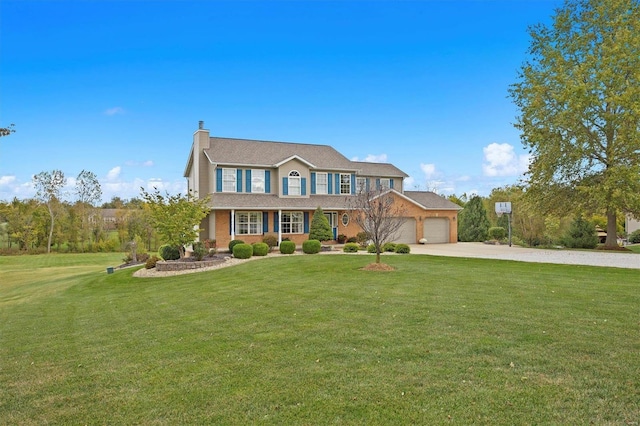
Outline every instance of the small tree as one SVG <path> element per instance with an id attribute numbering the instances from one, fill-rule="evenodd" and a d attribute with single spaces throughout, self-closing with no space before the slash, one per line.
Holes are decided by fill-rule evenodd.
<path id="1" fill-rule="evenodd" d="M 181 259 L 185 257 L 184 247 L 193 243 L 197 238 L 200 230 L 199 225 L 201 221 L 211 211 L 208 206 L 209 198 L 197 198 L 191 195 L 162 195 L 155 187 L 153 193 L 148 193 L 141 187 L 141 195 L 148 205 L 151 221 L 154 227 L 166 243 L 178 247 Z"/>
<path id="2" fill-rule="evenodd" d="M 66 179 L 63 172 L 59 170 L 54 170 L 51 172 L 42 172 L 34 176 L 33 179 L 34 186 L 36 190 L 36 199 L 40 201 L 46 205 L 49 212 L 50 220 L 47 248 L 47 253 L 50 253 L 54 226 L 55 224 L 55 209 L 60 200 L 62 192 L 62 189 L 66 183 Z"/>
<path id="3" fill-rule="evenodd" d="M 566 234 L 562 237 L 562 244 L 570 248 L 579 248 L 592 249 L 596 247 L 598 243 L 598 238 L 596 232 L 595 226 L 580 216 L 575 218 Z"/>
<path id="4" fill-rule="evenodd" d="M 380 255 L 386 242 L 392 241 L 405 221 L 406 209 L 403 204 L 397 204 L 392 191 L 383 189 L 375 189 L 367 191 L 363 191 L 351 197 L 348 202 L 348 209 L 352 212 L 351 217 L 369 237 L 376 249 L 376 263 L 380 263 Z"/>
<path id="5" fill-rule="evenodd" d="M 480 196 L 473 196 L 466 204 L 459 216 L 459 237 L 460 241 L 471 242 L 475 241 L 479 242 L 487 239 L 490 224 L 487 217 L 487 213 Z"/>
<path id="6" fill-rule="evenodd" d="M 318 207 L 315 211 L 313 215 L 312 220 L 310 228 L 309 240 L 327 241 L 333 239 L 333 233 L 330 224 L 321 207 Z"/>

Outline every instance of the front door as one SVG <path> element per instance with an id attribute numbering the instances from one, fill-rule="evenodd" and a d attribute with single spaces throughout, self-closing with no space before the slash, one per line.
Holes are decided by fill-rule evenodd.
<path id="1" fill-rule="evenodd" d="M 337 232 L 338 228 L 337 217 L 337 212 L 324 212 L 324 214 L 328 221 L 331 227 L 333 235 L 333 240 L 337 239 Z"/>

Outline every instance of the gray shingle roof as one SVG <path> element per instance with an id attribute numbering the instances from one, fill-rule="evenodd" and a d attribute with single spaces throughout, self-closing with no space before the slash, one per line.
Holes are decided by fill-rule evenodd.
<path id="1" fill-rule="evenodd" d="M 409 198 L 415 200 L 415 201 L 428 209 L 447 210 L 462 210 L 462 207 L 454 203 L 439 195 L 432 192 L 422 191 L 404 191 L 404 195 Z"/>
<path id="2" fill-rule="evenodd" d="M 210 148 L 205 151 L 210 159 L 214 164 L 231 165 L 239 165 L 271 167 L 295 155 L 312 164 L 318 169 L 333 170 L 355 170 L 353 163 L 332 147 L 327 145 L 320 145 L 240 139 L 215 137 L 210 137 Z"/>
<path id="3" fill-rule="evenodd" d="M 392 164 L 388 163 L 376 163 L 368 162 L 352 161 L 353 166 L 358 169 L 358 174 L 364 176 L 389 177 L 408 177 L 408 175 L 402 171 Z"/>
<path id="4" fill-rule="evenodd" d="M 260 210 L 295 209 L 299 209 L 314 210 L 320 206 L 325 210 L 343 210 L 347 209 L 347 196 L 325 195 L 316 195 L 306 198 L 298 198 L 286 197 L 280 198 L 275 194 L 258 194 L 236 193 L 216 193 L 211 195 L 213 210 L 243 209 Z"/>

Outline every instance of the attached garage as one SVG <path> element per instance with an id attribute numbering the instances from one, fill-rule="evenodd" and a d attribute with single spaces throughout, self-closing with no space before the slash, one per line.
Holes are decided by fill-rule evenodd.
<path id="1" fill-rule="evenodd" d="M 423 234 L 427 241 L 427 244 L 445 243 L 449 243 L 449 218 L 425 218 L 423 226 Z"/>
<path id="2" fill-rule="evenodd" d="M 396 238 L 394 240 L 395 243 L 414 244 L 417 242 L 416 233 L 416 219 L 411 217 L 407 217 L 399 230 L 396 234 Z"/>

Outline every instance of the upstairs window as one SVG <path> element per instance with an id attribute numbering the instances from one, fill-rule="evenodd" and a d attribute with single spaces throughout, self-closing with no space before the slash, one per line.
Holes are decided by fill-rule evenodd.
<path id="1" fill-rule="evenodd" d="M 340 174 L 340 194 L 351 194 L 351 175 L 349 174 Z"/>
<path id="2" fill-rule="evenodd" d="M 327 194 L 328 192 L 328 180 L 327 173 L 316 173 L 316 194 Z"/>
<path id="3" fill-rule="evenodd" d="M 367 179 L 363 177 L 358 177 L 356 180 L 356 189 L 357 193 L 363 193 L 367 191 Z"/>
<path id="4" fill-rule="evenodd" d="M 222 188 L 223 192 L 236 192 L 237 188 L 236 183 L 237 176 L 236 169 L 224 168 L 222 175 Z"/>
<path id="5" fill-rule="evenodd" d="M 388 178 L 381 178 L 379 181 L 379 189 L 382 190 L 386 190 L 390 189 L 390 179 Z"/>
<path id="6" fill-rule="evenodd" d="M 251 172 L 251 193 L 265 193 L 265 170 L 260 170 L 253 169 Z"/>
<path id="7" fill-rule="evenodd" d="M 293 169 L 288 176 L 288 195 L 301 195 L 301 178 L 299 172 Z"/>

